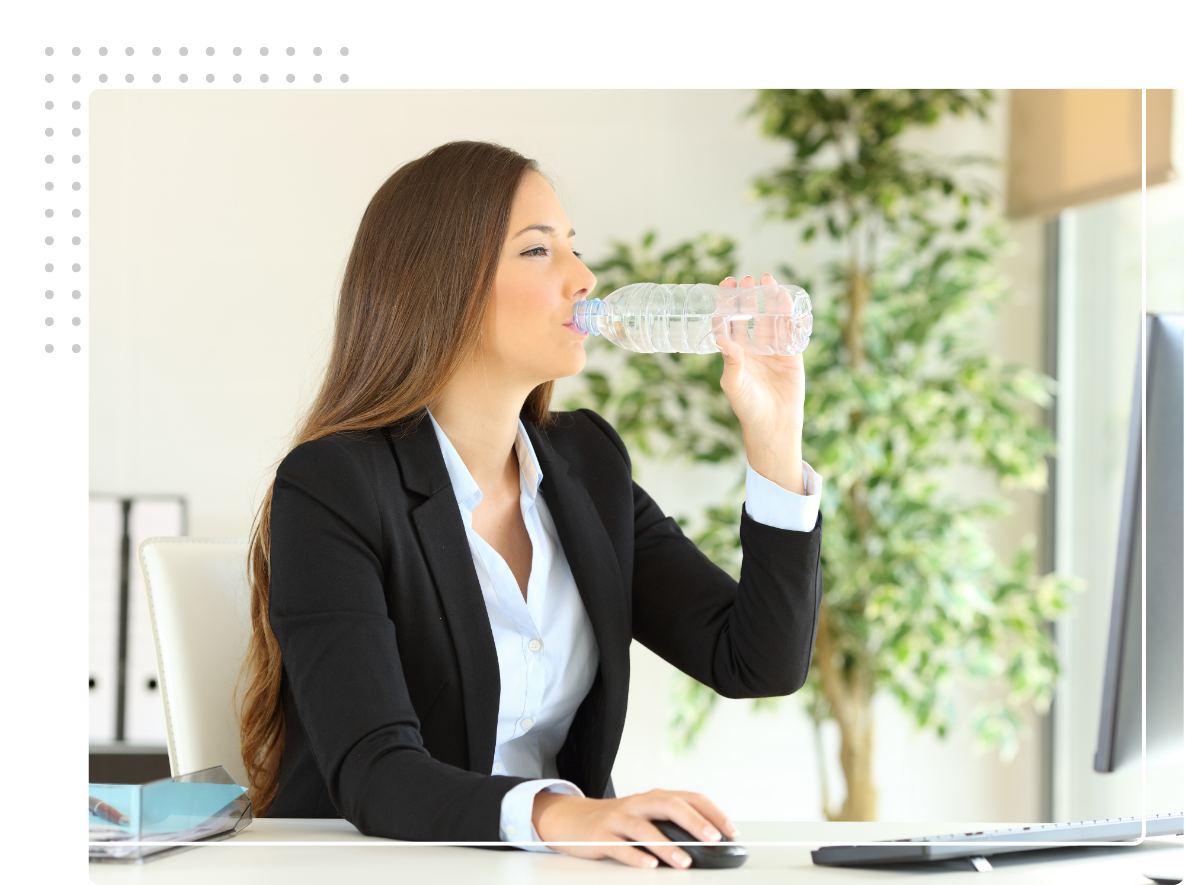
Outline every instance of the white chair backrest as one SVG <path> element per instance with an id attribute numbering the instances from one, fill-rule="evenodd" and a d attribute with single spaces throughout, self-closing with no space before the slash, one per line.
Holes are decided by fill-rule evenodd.
<path id="1" fill-rule="evenodd" d="M 166 723 L 170 764 L 173 776 L 222 765 L 240 785 L 247 786 L 246 773 L 241 759 L 238 722 L 234 704 L 234 689 L 250 635 L 250 612 L 247 567 L 248 543 L 245 539 L 208 539 L 158 536 L 141 542 L 138 553 L 152 628 Z"/>

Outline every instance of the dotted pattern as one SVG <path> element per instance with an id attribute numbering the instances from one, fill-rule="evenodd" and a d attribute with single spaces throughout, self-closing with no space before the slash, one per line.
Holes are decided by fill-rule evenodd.
<path id="1" fill-rule="evenodd" d="M 271 85 L 275 88 L 351 82 L 348 72 L 340 71 L 350 53 L 349 47 L 222 47 L 208 46 L 192 49 L 187 46 L 112 49 L 106 46 L 88 47 L 72 46 L 68 50 L 47 46 L 44 51 L 47 63 L 44 137 L 46 141 L 46 205 L 41 237 L 46 250 L 39 259 L 48 282 L 43 294 L 51 311 L 60 307 L 59 312 L 44 317 L 44 333 L 59 329 L 76 340 L 68 341 L 70 353 L 82 353 L 83 299 L 86 282 L 82 274 L 85 260 L 82 191 L 86 178 L 84 129 L 86 124 L 82 99 L 96 83 L 126 88 L 189 85 L 195 88 Z M 43 345 L 46 354 L 57 352 L 54 341 Z"/>

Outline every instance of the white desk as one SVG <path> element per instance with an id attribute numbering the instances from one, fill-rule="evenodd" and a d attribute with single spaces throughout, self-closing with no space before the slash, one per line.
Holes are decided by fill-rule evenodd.
<path id="1" fill-rule="evenodd" d="M 341 885 L 391 885 L 402 881 L 438 885 L 501 882 L 510 885 L 564 883 L 686 881 L 686 877 L 740 885 L 755 883 L 901 883 L 916 876 L 928 885 L 950 882 L 976 883 L 978 875 L 966 864 L 913 874 L 899 870 L 816 867 L 810 862 L 810 847 L 750 846 L 750 858 L 742 868 L 731 870 L 639 870 L 608 861 L 588 861 L 561 855 L 451 847 L 420 847 L 364 836 L 343 820 L 260 819 L 229 841 L 189 849 L 140 864 L 91 863 L 88 870 L 95 885 L 296 885 L 334 883 Z M 1067 849 L 992 858 L 991 883 L 1030 883 L 1044 885 L 1149 885 L 1142 872 L 1171 869 L 1185 861 L 1182 838 L 1150 840 L 1141 846 L 1104 848 L 1086 855 Z M 739 823 L 745 841 L 865 841 L 974 830 L 979 825 L 859 823 Z M 328 846 L 271 846 L 252 843 L 313 841 L 342 843 Z"/>

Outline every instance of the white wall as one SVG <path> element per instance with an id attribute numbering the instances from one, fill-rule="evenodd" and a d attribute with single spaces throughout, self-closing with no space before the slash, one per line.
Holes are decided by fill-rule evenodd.
<path id="1" fill-rule="evenodd" d="M 325 362 L 338 283 L 359 217 L 374 190 L 397 166 L 445 140 L 468 138 L 501 141 L 542 162 L 578 232 L 577 245 L 595 260 L 613 238 L 633 239 L 653 225 L 666 244 L 710 229 L 739 239 L 742 273 L 775 270 L 783 260 L 807 268 L 826 253 L 803 253 L 784 225 L 762 223 L 763 208 L 746 197 L 753 177 L 780 161 L 785 148 L 758 137 L 755 120 L 741 118 L 752 93 L 733 91 L 396 91 L 304 92 L 99 90 L 91 101 L 91 488 L 125 493 L 180 492 L 189 499 L 192 534 L 241 537 Z M 705 790 L 738 819 L 819 819 L 818 779 L 809 723 L 793 698 L 771 714 L 754 714 L 748 703 L 723 701 L 697 751 L 679 758 L 669 752 L 666 735 L 670 667 L 636 645 L 630 711 L 615 774 L 619 792 L 659 786 Z M 1030 741 L 1010 764 L 973 753 L 965 724 L 946 742 L 918 734 L 889 699 L 879 700 L 876 768 L 885 820 L 1035 821 L 1039 808 L 1036 743 Z M 1007 264 L 1019 294 L 1009 325 L 984 331 L 995 352 L 1040 369 L 1042 255 L 1039 222 L 1012 226 L 1018 249 Z M 732 476 L 640 461 L 638 478 L 669 512 L 691 512 Z M 1000 104 L 988 124 L 951 123 L 915 139 L 917 147 L 1004 155 L 1006 104 Z M 1025 532 L 1037 532 L 1040 498 L 1029 493 L 1009 495 L 1017 510 L 992 533 L 1001 554 L 1008 557 Z M 951 476 L 957 487 L 979 494 L 989 489 L 982 477 L 968 471 Z M 838 767 L 829 759 L 835 791 Z"/>
<path id="2" fill-rule="evenodd" d="M 192 531 L 197 534 L 243 534 L 273 460 L 282 455 L 297 412 L 314 387 L 325 359 L 337 286 L 360 214 L 377 186 L 400 164 L 449 139 L 470 138 L 498 140 L 540 160 L 553 179 L 578 232 L 577 243 L 595 256 L 612 236 L 633 239 L 653 223 L 669 241 L 712 228 L 739 236 L 744 267 L 773 268 L 778 257 L 779 231 L 755 228 L 759 211 L 744 198 L 752 171 L 774 164 L 781 151 L 736 122 L 747 96 L 734 92 L 301 92 L 99 92 L 93 96 L 92 254 L 93 259 L 91 487 L 134 491 L 183 488 L 191 497 Z"/>

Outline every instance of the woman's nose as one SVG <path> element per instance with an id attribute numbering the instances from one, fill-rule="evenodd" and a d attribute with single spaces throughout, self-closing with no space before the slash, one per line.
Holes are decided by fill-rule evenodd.
<path id="1" fill-rule="evenodd" d="M 580 268 L 582 272 L 577 275 L 576 283 L 581 287 L 575 293 L 576 298 L 587 298 L 596 286 L 597 282 L 596 276 L 581 263 Z"/>

